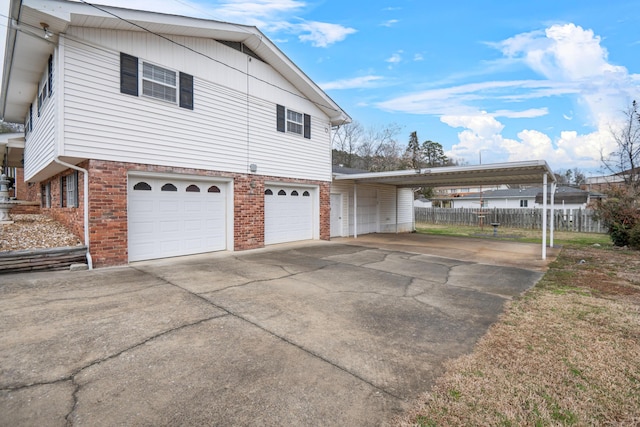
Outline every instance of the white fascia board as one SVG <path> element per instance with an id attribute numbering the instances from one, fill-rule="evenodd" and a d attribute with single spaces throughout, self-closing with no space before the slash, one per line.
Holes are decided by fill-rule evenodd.
<path id="1" fill-rule="evenodd" d="M 204 19 L 100 5 L 96 7 L 87 4 L 62 0 L 24 0 L 23 5 L 64 21 L 71 25 L 80 25 L 89 17 L 104 18 L 98 28 L 122 29 L 122 19 L 131 22 L 131 31 L 144 31 L 144 29 L 166 35 L 184 35 L 243 42 L 251 49 L 290 81 L 301 92 L 327 115 L 333 126 L 351 122 L 351 118 L 315 83 L 270 40 L 256 27 Z M 63 31 L 60 27 L 54 32 Z"/>

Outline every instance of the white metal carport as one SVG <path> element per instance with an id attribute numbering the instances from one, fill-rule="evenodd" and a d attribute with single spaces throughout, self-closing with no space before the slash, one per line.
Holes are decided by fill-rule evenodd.
<path id="1" fill-rule="evenodd" d="M 465 166 L 457 166 L 378 172 L 372 172 L 349 174 L 334 174 L 334 181 L 353 183 L 354 189 L 355 206 L 357 206 L 357 184 L 378 184 L 393 185 L 399 188 L 421 187 L 464 186 L 474 187 L 506 184 L 507 185 L 519 185 L 532 184 L 539 185 L 542 181 L 543 189 L 543 210 L 542 259 L 546 259 L 547 235 L 547 212 L 554 209 L 554 197 L 557 181 L 551 169 L 544 160 L 529 161 Z M 549 246 L 553 247 L 554 216 L 550 214 L 549 235 Z M 357 237 L 357 216 L 354 216 L 354 237 Z M 547 203 L 549 191 L 551 195 L 550 204 Z"/>

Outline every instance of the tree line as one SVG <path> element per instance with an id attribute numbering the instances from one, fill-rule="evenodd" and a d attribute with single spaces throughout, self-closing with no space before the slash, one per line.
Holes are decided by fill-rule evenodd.
<path id="1" fill-rule="evenodd" d="M 395 170 L 416 169 L 430 167 L 454 165 L 459 164 L 445 155 L 443 147 L 440 143 L 429 140 L 420 142 L 416 131 L 412 132 L 407 143 L 400 142 L 399 135 L 402 129 L 399 125 L 393 123 L 386 125 L 374 125 L 365 128 L 361 123 L 356 121 L 341 126 L 333 133 L 333 143 L 332 160 L 334 165 L 375 172 Z"/>

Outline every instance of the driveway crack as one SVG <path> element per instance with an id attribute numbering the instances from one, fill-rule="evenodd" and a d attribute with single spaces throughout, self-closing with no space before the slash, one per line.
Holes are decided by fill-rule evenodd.
<path id="1" fill-rule="evenodd" d="M 321 355 L 310 350 L 286 338 L 245 317 L 207 299 L 201 295 L 193 292 L 160 276 L 141 270 L 137 270 L 163 281 L 168 284 L 176 287 L 190 294 L 212 306 L 226 313 L 231 316 L 249 324 L 278 339 L 287 344 L 292 346 L 313 357 L 357 379 L 382 393 L 397 400 L 404 401 L 405 399 L 379 386 L 359 375 Z M 318 270 L 325 267 L 327 266 L 321 266 Z"/>

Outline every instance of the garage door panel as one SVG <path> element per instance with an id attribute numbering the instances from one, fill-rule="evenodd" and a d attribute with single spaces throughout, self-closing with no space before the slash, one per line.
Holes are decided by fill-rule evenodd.
<path id="1" fill-rule="evenodd" d="M 283 186 L 269 186 L 265 194 L 265 244 L 272 244 L 312 239 L 314 222 L 313 219 L 313 199 L 310 195 L 314 189 L 305 189 Z M 307 196 L 301 195 L 306 191 Z M 298 195 L 292 195 L 295 191 Z"/>
<path id="2" fill-rule="evenodd" d="M 142 179 L 132 176 L 129 180 L 128 213 L 129 233 L 129 260 L 133 261 L 199 253 L 226 249 L 227 241 L 227 229 L 226 219 L 227 201 L 225 189 L 226 183 L 217 182 L 207 183 L 190 181 L 181 177 L 154 179 L 146 177 Z M 212 193 L 206 192 L 211 186 L 215 186 L 219 192 Z M 134 186 L 143 180 L 147 185 L 138 185 L 139 191 L 134 190 Z"/>

